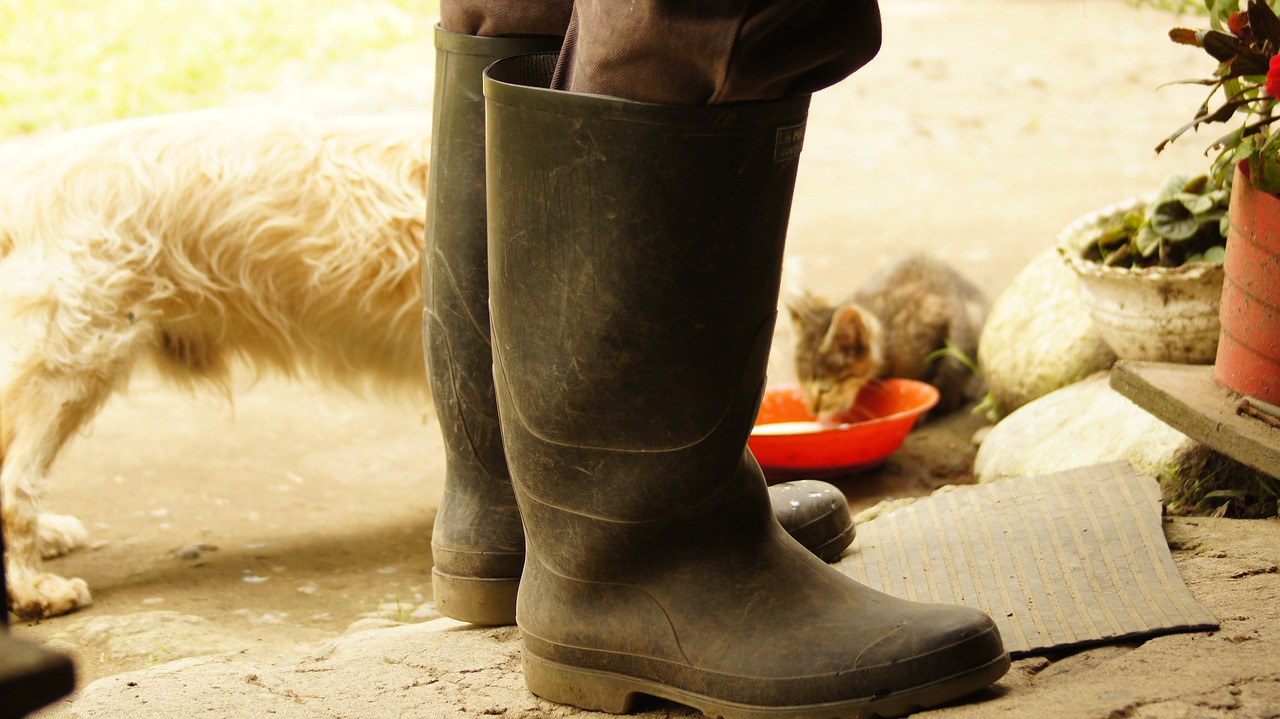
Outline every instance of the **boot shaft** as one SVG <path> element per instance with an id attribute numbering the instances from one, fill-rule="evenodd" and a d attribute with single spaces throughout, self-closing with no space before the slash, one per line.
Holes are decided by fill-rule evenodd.
<path id="1" fill-rule="evenodd" d="M 711 493 L 739 464 L 762 389 L 776 310 L 783 247 L 808 98 L 738 106 L 670 107 L 547 90 L 553 55 L 506 59 L 490 68 L 486 82 L 490 196 L 490 279 L 499 395 L 520 435 L 555 448 L 557 465 L 579 468 L 573 477 L 553 468 L 531 474 L 528 492 L 563 494 L 566 509 L 637 521 L 664 514 L 689 499 L 692 486 L 701 483 Z M 635 472 L 665 474 L 676 467 L 693 478 L 663 483 L 648 482 L 642 499 L 616 489 L 633 483 Z M 545 457 L 547 453 L 530 448 L 530 456 Z M 550 487 L 564 482 L 568 492 Z"/>
<path id="2" fill-rule="evenodd" d="M 428 211 L 423 259 L 424 308 L 423 319 L 424 345 L 433 397 L 444 437 L 450 475 L 494 477 L 505 483 L 506 475 L 492 385 L 492 359 L 489 334 L 484 111 L 482 76 L 484 68 L 501 57 L 557 49 L 560 37 L 491 38 L 463 35 L 436 28 L 437 52 L 431 164 L 427 192 Z M 451 492 L 471 490 L 460 485 Z"/>

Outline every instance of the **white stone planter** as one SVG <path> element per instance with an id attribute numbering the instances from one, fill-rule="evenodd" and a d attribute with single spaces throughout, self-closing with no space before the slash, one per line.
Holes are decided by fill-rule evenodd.
<path id="1" fill-rule="evenodd" d="M 1114 268 L 1083 259 L 1082 254 L 1107 227 L 1111 226 L 1127 213 L 1146 206 L 1149 198 L 1133 198 L 1079 218 L 1064 229 L 1058 237 L 1057 247 L 1064 260 L 1078 275 L 1080 297 L 1104 340 L 1120 359 L 1200 364 L 1213 363 L 1220 333 L 1219 312 L 1224 274 L 1222 266 L 1205 263 L 1194 263 L 1175 268 Z"/>

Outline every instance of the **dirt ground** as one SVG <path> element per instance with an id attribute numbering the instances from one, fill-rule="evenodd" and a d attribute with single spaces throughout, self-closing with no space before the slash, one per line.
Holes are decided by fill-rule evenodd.
<path id="1" fill-rule="evenodd" d="M 1166 40 L 1173 16 L 1118 0 L 893 0 L 884 6 L 885 50 L 866 70 L 814 98 L 790 230 L 789 256 L 801 262 L 808 286 L 821 293 L 843 295 L 892 252 L 928 248 L 953 262 L 995 297 L 1031 257 L 1050 246 L 1057 231 L 1079 215 L 1155 187 L 1168 173 L 1203 169 L 1203 136 L 1189 138 L 1156 158 L 1153 145 L 1188 118 L 1202 98 L 1200 88 L 1156 88 L 1164 82 L 1204 75 L 1212 69 L 1208 58 Z M 430 616 L 430 531 L 444 473 L 440 439 L 430 410 L 335 394 L 310 385 L 268 380 L 237 395 L 234 410 L 215 397 L 186 397 L 141 376 L 60 459 L 47 494 L 47 509 L 78 515 L 92 531 L 92 547 L 50 563 L 55 572 L 88 580 L 96 603 L 75 615 L 13 626 L 15 636 L 43 642 L 83 620 L 159 609 L 203 617 L 229 632 L 252 637 L 264 656 L 335 636 L 370 614 L 405 620 Z M 1241 651 L 1207 651 L 1191 642 L 1185 652 L 1131 663 L 1125 672 L 1096 673 L 1089 690 L 1106 697 L 1179 672 L 1223 677 L 1211 688 L 1190 690 L 1164 713 L 1153 703 L 1117 711 L 1102 703 L 1097 716 L 1280 717 L 1280 674 L 1260 669 L 1257 656 L 1280 656 L 1278 622 L 1280 535 L 1275 521 L 1206 520 L 1172 522 L 1176 560 L 1190 588 L 1225 621 L 1222 632 L 1203 640 Z M 426 27 L 421 46 L 398 51 L 375 66 L 350 68 L 321 83 L 293 83 L 270 95 L 240 100 L 290 105 L 325 113 L 426 112 L 429 106 L 432 51 Z M 926 426 L 882 469 L 838 480 L 857 510 L 888 496 L 919 495 L 946 481 L 966 481 L 974 450 L 968 438 L 982 421 L 963 416 Z M 1083 671 L 1103 660 L 1025 661 L 988 697 L 1003 716 L 1048 716 L 1081 697 L 1046 692 L 1037 704 L 1034 677 Z M 162 645 L 125 656 L 85 651 L 77 656 L 80 683 L 166 661 L 193 651 Z M 72 716 L 70 699 L 41 713 L 46 717 Z"/>

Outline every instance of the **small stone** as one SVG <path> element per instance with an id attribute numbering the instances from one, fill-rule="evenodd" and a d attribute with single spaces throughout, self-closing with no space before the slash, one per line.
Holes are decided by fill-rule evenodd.
<path id="1" fill-rule="evenodd" d="M 424 603 L 408 615 L 414 621 L 428 621 L 440 618 L 444 616 L 438 611 L 433 603 Z"/>
<path id="2" fill-rule="evenodd" d="M 289 616 L 287 612 L 267 612 L 256 617 L 250 617 L 249 621 L 252 624 L 285 624 L 284 620 Z"/>
<path id="3" fill-rule="evenodd" d="M 389 628 L 399 626 L 403 626 L 399 623 L 385 618 L 366 617 L 352 623 L 344 630 L 344 634 L 352 634 L 360 632 Z"/>
<path id="4" fill-rule="evenodd" d="M 192 544 L 184 546 L 171 552 L 174 557 L 178 559 L 192 560 L 200 558 L 205 551 L 217 551 L 217 546 L 209 544 L 202 543 L 200 544 Z"/>

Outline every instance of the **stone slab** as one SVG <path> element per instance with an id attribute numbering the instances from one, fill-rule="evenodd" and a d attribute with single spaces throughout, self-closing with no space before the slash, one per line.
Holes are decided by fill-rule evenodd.
<path id="1" fill-rule="evenodd" d="M 1109 379 L 1112 388 L 1172 427 L 1217 451 L 1274 477 L 1280 477 L 1280 430 L 1255 419 L 1239 415 L 1235 410 L 1240 396 L 1216 384 L 1213 365 L 1193 365 L 1128 361 L 1119 361 L 1113 368 Z"/>

